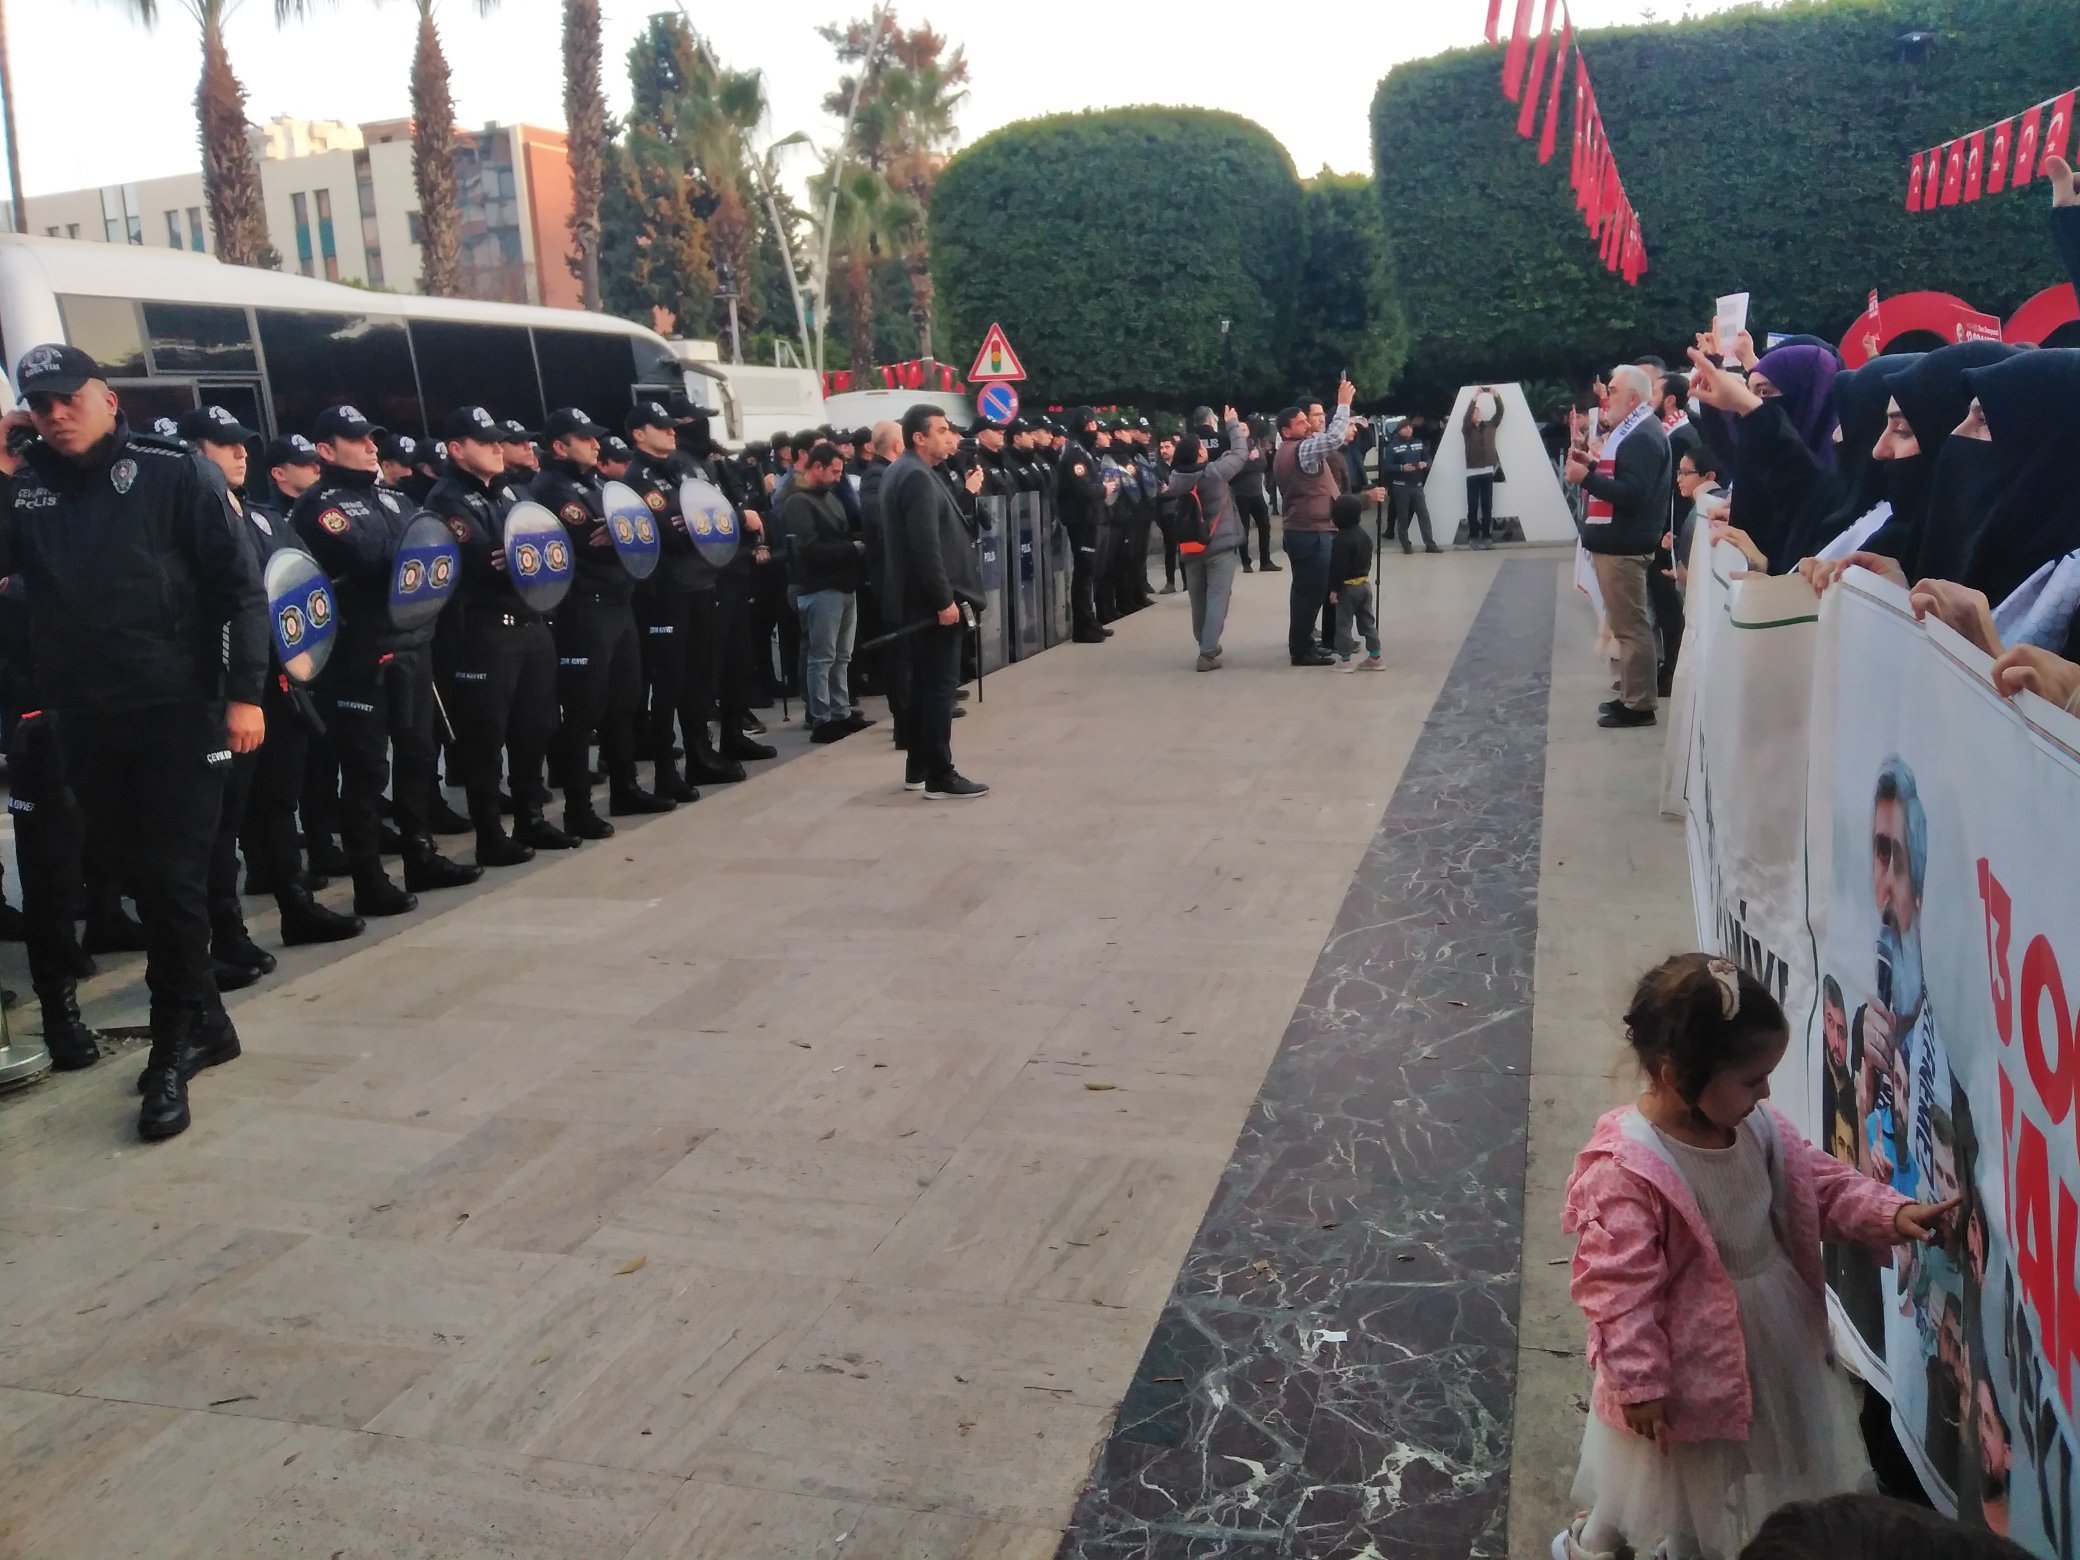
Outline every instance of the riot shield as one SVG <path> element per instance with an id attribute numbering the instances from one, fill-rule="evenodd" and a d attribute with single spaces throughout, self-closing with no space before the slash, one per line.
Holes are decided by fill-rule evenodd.
<path id="1" fill-rule="evenodd" d="M 568 532 L 549 509 L 530 500 L 517 503 L 505 518 L 504 550 L 508 575 L 516 593 L 528 607 L 543 614 L 554 610 L 567 595 L 573 580 L 574 560 Z"/>
<path id="2" fill-rule="evenodd" d="M 608 481 L 603 486 L 603 499 L 608 518 L 609 532 L 616 553 L 629 575 L 639 581 L 648 578 L 656 569 L 660 553 L 658 523 L 646 500 L 633 488 L 618 481 Z"/>
<path id="3" fill-rule="evenodd" d="M 1006 608 L 1006 560 L 1011 544 L 1010 498 L 991 494 L 978 497 L 978 511 L 984 523 L 975 542 L 978 572 L 985 598 L 979 623 L 981 668 L 984 674 L 998 670 L 1009 658 L 1008 614 Z"/>
<path id="4" fill-rule="evenodd" d="M 1041 528 L 1041 496 L 1036 492 L 1019 492 L 1012 501 L 1013 512 L 1007 590 L 1014 659 L 1025 659 L 1039 653 L 1045 646 L 1043 619 L 1045 552 L 1046 540 Z"/>
<path id="5" fill-rule="evenodd" d="M 734 559 L 741 541 L 740 523 L 735 509 L 715 486 L 704 479 L 689 477 L 682 484 L 680 492 L 681 510 L 696 550 L 703 559 L 719 570 Z"/>
<path id="6" fill-rule="evenodd" d="M 264 573 L 264 587 L 268 602 L 275 650 L 282 669 L 291 680 L 304 686 L 314 681 L 330 656 L 337 629 L 333 598 L 327 578 L 309 553 L 296 548 L 285 548 L 270 555 Z"/>
<path id="7" fill-rule="evenodd" d="M 398 631 L 409 631 L 434 621 L 457 585 L 459 552 L 444 519 L 423 510 L 409 521 L 395 555 L 388 605 L 392 624 Z"/>

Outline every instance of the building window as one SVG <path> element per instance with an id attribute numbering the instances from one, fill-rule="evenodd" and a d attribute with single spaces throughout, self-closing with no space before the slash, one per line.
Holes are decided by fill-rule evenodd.
<path id="1" fill-rule="evenodd" d="M 70 223 L 66 225 L 66 237 L 77 240 L 80 236 L 80 225 L 76 223 Z"/>
<path id="2" fill-rule="evenodd" d="M 340 278 L 340 273 L 331 208 L 330 189 L 321 189 L 315 192 L 320 256 L 323 261 L 325 278 L 337 282 Z"/>
<path id="3" fill-rule="evenodd" d="M 47 236 L 56 237 L 61 236 L 61 229 L 57 226 L 51 226 L 46 229 Z"/>
<path id="4" fill-rule="evenodd" d="M 291 196 L 299 270 L 307 278 L 315 275 L 314 254 L 309 219 L 307 196 L 300 191 Z"/>
<path id="5" fill-rule="evenodd" d="M 178 249 L 184 247 L 184 242 L 179 211 L 176 209 L 165 212 L 169 246 Z"/>
<path id="6" fill-rule="evenodd" d="M 191 207 L 186 210 L 187 222 L 190 240 L 190 248 L 197 253 L 206 251 L 205 232 L 201 208 Z"/>
<path id="7" fill-rule="evenodd" d="M 380 248 L 369 248 L 366 253 L 368 280 L 371 286 L 380 288 L 386 285 Z"/>
<path id="8" fill-rule="evenodd" d="M 420 211 L 407 212 L 409 242 L 424 247 L 426 241 L 423 217 Z"/>

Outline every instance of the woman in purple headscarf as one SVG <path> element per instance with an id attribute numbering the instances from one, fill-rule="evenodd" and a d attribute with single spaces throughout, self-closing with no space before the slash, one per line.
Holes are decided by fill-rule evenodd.
<path id="1" fill-rule="evenodd" d="M 1757 361 L 1745 382 L 1693 349 L 1693 392 L 1699 400 L 1739 419 L 1739 434 L 1730 523 L 1752 558 L 1774 573 L 1788 572 L 1821 537 L 1815 537 L 1842 498 L 1835 442 L 1839 430 L 1833 392 L 1841 361 L 1830 347 L 1800 343 L 1777 347 Z"/>

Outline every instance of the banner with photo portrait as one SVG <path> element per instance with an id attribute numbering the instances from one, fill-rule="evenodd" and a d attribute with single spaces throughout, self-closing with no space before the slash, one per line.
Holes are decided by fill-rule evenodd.
<path id="1" fill-rule="evenodd" d="M 1818 989 L 1812 1014 L 1787 1006 L 1796 1040 L 1774 1085 L 1778 1101 L 1821 1147 L 1919 1201 L 1965 1198 L 1941 1245 L 1882 1253 L 1829 1244 L 1825 1260 L 1837 1340 L 1846 1361 L 1892 1403 L 1894 1427 L 1937 1505 L 2046 1557 L 2080 1557 L 2075 1391 L 2080 1388 L 2080 1053 L 2063 962 L 2080 954 L 2080 722 L 2036 698 L 2000 699 L 1987 681 L 1988 659 L 1945 628 L 1913 622 L 1904 592 L 1857 570 L 1828 595 L 1817 621 L 1706 636 L 1696 723 L 1711 788 L 1688 797 L 1692 834 L 1727 831 L 1725 797 L 1752 788 L 1778 794 L 1783 748 L 1749 750 L 1742 738 L 1772 695 L 1807 733 L 1801 840 L 1790 859 L 1760 864 L 1748 852 L 1774 844 L 1744 833 L 1741 851 L 1693 852 L 1693 888 L 1701 903 L 1766 899 L 1790 876 L 1802 878 Z M 1757 634 L 1787 649 L 1742 700 L 1724 706 L 1723 662 L 1752 659 Z M 1748 596 L 1802 588 L 1793 580 L 1736 584 L 1727 620 L 1775 621 Z M 1715 918 L 1708 943 L 1758 973 L 1767 951 Z"/>

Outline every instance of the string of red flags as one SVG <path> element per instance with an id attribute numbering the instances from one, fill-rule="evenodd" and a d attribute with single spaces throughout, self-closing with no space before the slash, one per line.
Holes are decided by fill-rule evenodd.
<path id="1" fill-rule="evenodd" d="M 1975 202 L 1985 196 L 2031 184 L 2047 158 L 2068 156 L 2077 88 L 1911 157 L 1906 211 L 1928 212 L 1944 206 Z"/>
<path id="2" fill-rule="evenodd" d="M 1537 137 L 1539 163 L 1549 163 L 1556 152 L 1563 93 L 1572 75 L 1573 129 L 1570 180 L 1577 204 L 1606 268 L 1634 286 L 1650 267 L 1639 216 L 1626 193 L 1565 0 L 1543 0 L 1542 18 L 1534 33 L 1533 18 L 1537 0 L 1516 0 L 1511 34 L 1503 57 L 1502 90 L 1505 100 L 1518 104 L 1516 131 L 1521 138 Z M 1490 45 L 1498 43 L 1503 0 L 1489 0 L 1485 38 Z M 1561 28 L 1555 36 L 1556 14 Z"/>
<path id="3" fill-rule="evenodd" d="M 868 389 L 928 389 L 966 394 L 967 386 L 953 366 L 930 359 L 913 359 L 902 363 L 877 366 L 861 370 L 830 370 L 824 374 L 824 392 L 826 396 Z"/>

